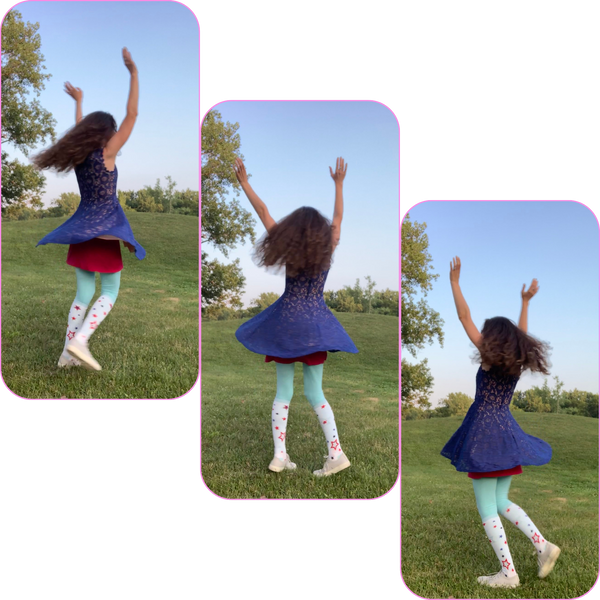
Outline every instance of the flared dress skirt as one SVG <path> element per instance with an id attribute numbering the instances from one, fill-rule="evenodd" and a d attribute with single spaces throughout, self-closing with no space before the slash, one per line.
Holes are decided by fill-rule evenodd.
<path id="1" fill-rule="evenodd" d="M 107 273 L 114 273 L 123 270 L 123 264 L 119 240 L 111 240 L 94 238 L 85 242 L 70 245 L 66 261 L 68 265 L 92 272 Z"/>
<path id="2" fill-rule="evenodd" d="M 483 473 L 506 471 L 525 466 L 540 466 L 548 463 L 552 456 L 552 448 L 547 442 L 523 431 L 510 412 L 510 402 L 519 377 L 498 374 L 486 371 L 480 367 L 477 373 L 476 380 L 477 385 L 475 398 L 462 423 L 442 449 L 440 454 L 449 459 L 457 471 L 471 473 L 477 478 Z M 501 476 L 496 474 L 488 476 Z"/>

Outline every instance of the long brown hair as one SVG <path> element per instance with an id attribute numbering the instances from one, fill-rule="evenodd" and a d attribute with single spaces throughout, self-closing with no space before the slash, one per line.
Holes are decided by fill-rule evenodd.
<path id="1" fill-rule="evenodd" d="M 331 265 L 332 253 L 332 239 L 331 222 L 318 211 L 310 207 L 301 207 L 290 214 L 275 225 L 258 243 L 255 249 L 255 257 L 259 266 L 275 267 L 276 269 L 285 267 L 287 276 L 294 277 L 301 273 L 313 277 L 328 269 Z"/>
<path id="2" fill-rule="evenodd" d="M 533 372 L 538 372 L 548 375 L 549 369 L 548 353 L 551 347 L 547 344 L 521 330 L 513 321 L 504 317 L 495 317 L 486 320 L 481 332 L 482 338 L 473 359 L 489 365 L 495 371 L 509 375 L 519 375 L 527 369 Z"/>
<path id="3" fill-rule="evenodd" d="M 113 116 L 109 112 L 97 111 L 87 115 L 68 131 L 53 145 L 42 151 L 32 158 L 33 164 L 39 169 L 47 169 L 52 168 L 59 172 L 69 171 L 82 162 L 93 150 L 104 147 L 117 130 L 117 125 Z"/>

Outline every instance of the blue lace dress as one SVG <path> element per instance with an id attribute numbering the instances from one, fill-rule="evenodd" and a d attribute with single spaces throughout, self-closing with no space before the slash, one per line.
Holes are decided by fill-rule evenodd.
<path id="1" fill-rule="evenodd" d="M 461 425 L 442 449 L 441 455 L 449 459 L 458 472 L 484 472 L 505 470 L 521 465 L 542 465 L 548 463 L 552 456 L 552 448 L 548 443 L 523 431 L 510 412 L 510 404 L 519 376 L 500 375 L 484 369 L 480 366 L 476 376 L 476 396 Z"/>
<path id="2" fill-rule="evenodd" d="M 112 171 L 107 170 L 103 158 L 103 148 L 91 152 L 84 161 L 75 167 L 75 171 L 80 191 L 81 201 L 76 211 L 70 218 L 39 241 L 37 245 L 44 245 L 49 243 L 64 244 L 76 244 L 103 236 L 112 236 L 130 243 L 135 247 L 135 255 L 140 260 L 145 257 L 146 251 L 135 239 L 127 218 L 119 202 L 117 195 L 117 167 Z"/>
<path id="3" fill-rule="evenodd" d="M 293 358 L 322 351 L 358 353 L 358 350 L 346 331 L 326 305 L 323 295 L 326 280 L 329 270 L 315 277 L 311 277 L 301 274 L 295 277 L 286 276 L 285 291 L 277 301 L 257 315 L 240 326 L 235 333 L 236 337 L 245 347 L 253 352 L 283 358 Z"/>

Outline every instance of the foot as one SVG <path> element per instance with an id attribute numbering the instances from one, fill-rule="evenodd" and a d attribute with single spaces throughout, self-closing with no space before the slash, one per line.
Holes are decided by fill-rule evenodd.
<path id="1" fill-rule="evenodd" d="M 60 357 L 58 363 L 58 367 L 63 368 L 69 368 L 73 366 L 81 366 L 81 362 L 75 358 L 70 355 L 66 350 L 64 350 Z"/>
<path id="2" fill-rule="evenodd" d="M 520 585 L 519 577 L 516 573 L 510 576 L 505 575 L 501 569 L 499 572 L 492 575 L 478 577 L 478 583 L 491 587 L 495 587 L 514 588 Z"/>
<path id="3" fill-rule="evenodd" d="M 328 456 L 325 457 L 326 461 L 322 469 L 314 471 L 313 474 L 317 476 L 328 476 L 336 473 L 351 466 L 350 462 L 346 456 L 343 451 L 342 451 L 338 457 L 333 460 Z"/>
<path id="4" fill-rule="evenodd" d="M 80 342 L 76 339 L 74 339 L 69 342 L 66 349 L 69 354 L 80 361 L 85 368 L 93 370 L 100 371 L 101 367 L 91 354 L 86 344 Z"/>
<path id="5" fill-rule="evenodd" d="M 561 551 L 559 547 L 549 542 L 546 542 L 546 546 L 543 552 L 537 553 L 538 573 L 539 578 L 545 578 L 553 569 Z"/>
<path id="6" fill-rule="evenodd" d="M 288 454 L 286 454 L 285 459 L 281 459 L 277 457 L 273 458 L 268 467 L 270 471 L 276 472 L 280 472 L 284 470 L 292 470 L 296 469 L 296 464 L 292 463 Z"/>

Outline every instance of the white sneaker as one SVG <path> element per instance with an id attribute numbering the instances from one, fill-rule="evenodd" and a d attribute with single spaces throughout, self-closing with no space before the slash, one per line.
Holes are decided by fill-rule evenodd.
<path id="1" fill-rule="evenodd" d="M 63 350 L 58 362 L 58 367 L 63 368 L 69 368 L 73 366 L 81 366 L 81 362 L 75 358 L 70 355 L 66 350 Z"/>
<path id="2" fill-rule="evenodd" d="M 86 344 L 84 344 L 73 338 L 68 344 L 66 350 L 72 356 L 81 361 L 82 366 L 89 369 L 99 371 L 102 369 L 100 365 L 91 354 Z"/>
<path id="3" fill-rule="evenodd" d="M 499 572 L 492 575 L 478 577 L 478 583 L 491 587 L 497 587 L 514 588 L 519 586 L 520 582 L 518 574 L 510 576 L 505 575 L 501 569 Z"/>
<path id="4" fill-rule="evenodd" d="M 313 474 L 317 476 L 328 476 L 336 473 L 351 466 L 351 464 L 349 460 L 346 456 L 343 451 L 339 455 L 335 460 L 331 460 L 329 456 L 325 456 L 326 461 L 322 469 L 314 471 Z"/>
<path id="5" fill-rule="evenodd" d="M 561 552 L 561 549 L 557 546 L 547 541 L 544 551 L 540 553 L 536 551 L 538 566 L 538 578 L 544 578 L 552 571 Z"/>
<path id="6" fill-rule="evenodd" d="M 292 470 L 296 469 L 296 464 L 292 463 L 288 454 L 287 453 L 285 459 L 281 459 L 275 456 L 271 461 L 268 467 L 270 471 L 276 472 L 280 472 L 284 470 Z"/>

